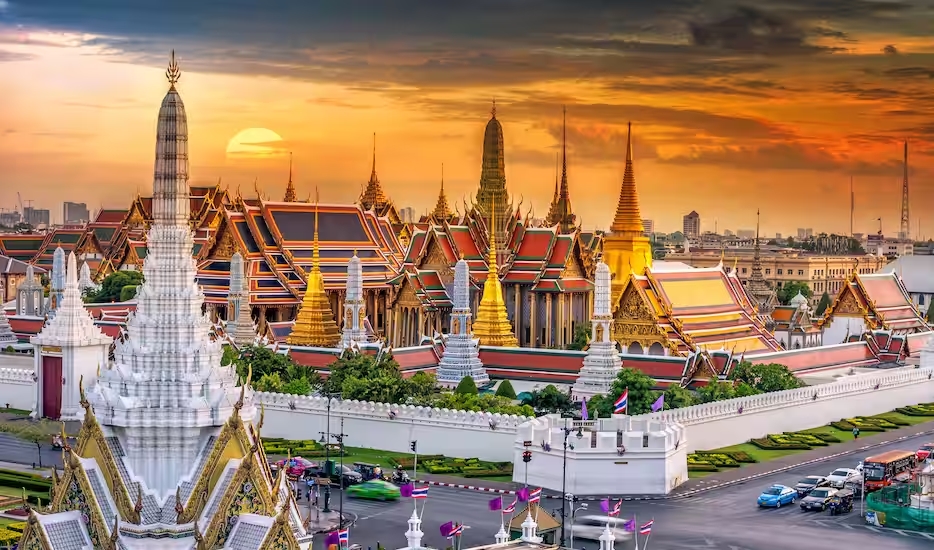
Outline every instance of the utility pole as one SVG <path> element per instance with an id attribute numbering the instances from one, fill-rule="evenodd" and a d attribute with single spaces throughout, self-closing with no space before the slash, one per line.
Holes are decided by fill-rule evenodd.
<path id="1" fill-rule="evenodd" d="M 344 439 L 348 434 L 343 433 L 344 423 L 344 416 L 341 416 L 340 423 L 340 434 L 331 434 L 331 436 L 335 438 L 339 445 L 340 461 L 340 466 L 338 476 L 340 487 L 339 514 L 339 529 L 343 528 L 343 512 L 344 476 L 344 456 L 345 452 L 344 445 Z"/>
<path id="2" fill-rule="evenodd" d="M 326 432 L 318 432 L 321 436 L 320 441 L 325 445 L 325 476 L 328 482 L 325 486 L 324 503 L 323 511 L 326 513 L 331 513 L 330 504 L 330 477 L 333 473 L 333 465 L 330 460 L 330 441 L 331 437 L 330 426 L 330 414 L 332 401 L 335 397 L 340 398 L 341 393 L 328 393 L 324 395 L 327 399 L 326 412 Z"/>

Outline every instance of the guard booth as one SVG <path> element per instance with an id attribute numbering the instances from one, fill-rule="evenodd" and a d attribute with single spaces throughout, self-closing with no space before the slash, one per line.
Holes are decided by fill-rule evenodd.
<path id="1" fill-rule="evenodd" d="M 560 522 L 553 517 L 550 512 L 543 509 L 536 503 L 530 503 L 527 507 L 516 513 L 509 522 L 509 532 L 510 540 L 516 540 L 521 538 L 522 533 L 522 529 L 521 525 L 530 511 L 533 519 L 535 520 L 538 526 L 537 531 L 537 535 L 542 538 L 542 545 L 555 545 L 558 537 L 558 532 L 560 528 Z"/>

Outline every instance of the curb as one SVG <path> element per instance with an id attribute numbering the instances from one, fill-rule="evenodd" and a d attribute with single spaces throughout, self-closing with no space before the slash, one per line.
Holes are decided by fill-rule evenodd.
<path id="1" fill-rule="evenodd" d="M 461 489 L 500 494 L 516 495 L 517 491 L 513 490 L 495 489 L 469 485 L 441 482 L 421 480 L 415 480 L 415 483 L 423 483 L 429 485 Z M 664 500 L 670 498 L 666 496 L 637 496 L 635 497 L 622 497 L 622 501 L 635 501 Z M 594 502 L 604 500 L 606 496 L 581 496 L 575 497 L 575 501 L 589 501 Z M 561 500 L 561 495 L 557 494 L 543 494 L 542 497 L 548 499 Z"/>
<path id="2" fill-rule="evenodd" d="M 708 486 L 677 494 L 663 497 L 669 499 L 678 499 L 687 498 L 702 493 L 717 489 L 723 488 L 794 469 L 800 467 L 854 454 L 874 448 L 922 436 L 934 434 L 934 430 L 927 430 L 925 431 L 871 444 L 855 449 L 836 453 L 768 471 L 715 485 Z"/>

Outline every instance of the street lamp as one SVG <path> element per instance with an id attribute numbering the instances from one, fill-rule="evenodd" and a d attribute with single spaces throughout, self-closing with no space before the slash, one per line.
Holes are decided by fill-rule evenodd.
<path id="1" fill-rule="evenodd" d="M 344 417 L 341 415 L 340 426 L 340 434 L 331 434 L 336 440 L 338 442 L 340 455 L 340 466 L 338 476 L 340 486 L 339 511 L 339 528 L 343 528 L 343 516 L 344 470 L 344 438 L 348 434 L 343 433 Z M 330 476 L 328 479 L 328 486 L 330 486 Z"/>
<path id="2" fill-rule="evenodd" d="M 568 427 L 568 419 L 565 419 L 565 426 L 561 428 L 563 435 L 563 450 L 562 483 L 562 504 L 561 515 L 562 519 L 561 530 L 561 545 L 564 547 L 566 539 L 566 507 L 569 496 L 573 500 L 573 495 L 569 495 L 566 490 L 566 484 L 567 452 L 569 447 L 574 450 L 573 444 L 568 441 L 570 435 L 576 431 L 572 427 Z M 579 441 L 583 437 L 582 428 L 578 427 L 576 432 L 576 436 Z"/>
<path id="3" fill-rule="evenodd" d="M 575 508 L 572 507 L 571 517 L 572 521 L 572 527 L 570 537 L 570 548 L 573 549 L 574 547 L 574 538 L 573 525 L 577 512 L 582 510 L 586 510 L 588 507 L 587 503 L 582 503 Z"/>
<path id="4" fill-rule="evenodd" d="M 326 393 L 323 395 L 327 398 L 326 413 L 326 432 L 318 432 L 321 436 L 320 441 L 325 445 L 325 472 L 328 482 L 325 486 L 324 503 L 323 512 L 328 513 L 332 511 L 329 506 L 330 502 L 330 479 L 331 473 L 330 452 L 329 454 L 331 437 L 330 426 L 330 415 L 332 399 L 342 397 L 338 391 L 334 393 Z"/>

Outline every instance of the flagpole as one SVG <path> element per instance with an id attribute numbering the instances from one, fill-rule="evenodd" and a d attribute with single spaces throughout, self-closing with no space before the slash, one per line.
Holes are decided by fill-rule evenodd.
<path id="1" fill-rule="evenodd" d="M 639 550 L 638 538 L 638 534 L 639 528 L 637 519 L 635 515 L 633 515 L 633 531 L 635 543 L 634 550 Z"/>

